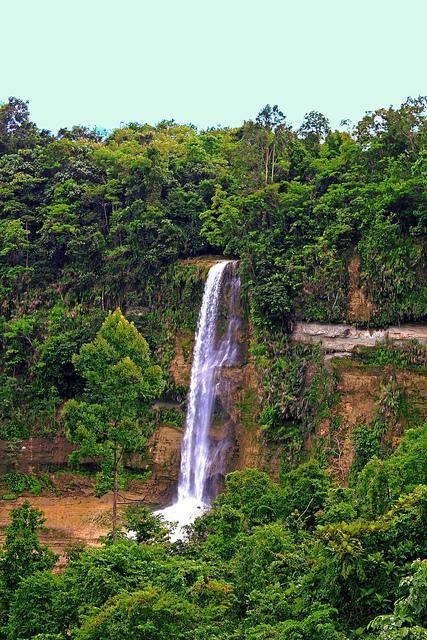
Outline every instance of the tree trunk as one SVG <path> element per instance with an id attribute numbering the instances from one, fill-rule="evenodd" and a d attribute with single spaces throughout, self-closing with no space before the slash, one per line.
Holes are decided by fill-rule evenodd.
<path id="1" fill-rule="evenodd" d="M 113 475 L 114 473 L 113 480 L 113 506 L 112 529 L 112 536 L 114 542 L 117 537 L 117 468 L 118 464 L 117 455 L 117 450 L 115 446 L 114 451 L 114 458 Z"/>
<path id="2" fill-rule="evenodd" d="M 273 142 L 272 154 L 271 171 L 271 183 L 273 183 L 274 179 L 275 161 L 275 142 Z"/>
<path id="3" fill-rule="evenodd" d="M 26 269 L 28 269 L 29 263 L 29 251 L 28 232 L 28 223 L 27 220 L 25 224 L 26 236 L 27 243 L 26 252 Z"/>
<path id="4" fill-rule="evenodd" d="M 105 235 L 107 235 L 109 230 L 109 222 L 107 210 L 107 206 L 106 202 L 103 202 L 102 205 L 104 217 L 105 231 Z"/>
<path id="5" fill-rule="evenodd" d="M 265 152 L 265 184 L 269 183 L 268 182 L 268 176 L 269 158 L 269 148 L 267 144 Z"/>

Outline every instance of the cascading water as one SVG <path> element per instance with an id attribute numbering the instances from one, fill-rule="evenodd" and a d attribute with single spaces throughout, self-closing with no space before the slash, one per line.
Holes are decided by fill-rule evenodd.
<path id="1" fill-rule="evenodd" d="M 225 261 L 216 264 L 210 268 L 206 282 L 196 333 L 184 435 L 181 446 L 181 465 L 177 499 L 175 503 L 159 512 L 166 520 L 178 523 L 171 539 L 179 539 L 182 534 L 182 528 L 191 522 L 205 510 L 209 503 L 206 484 L 213 457 L 221 456 L 221 446 L 212 452 L 209 440 L 209 433 L 215 401 L 218 371 L 223 367 L 230 366 L 235 362 L 237 352 L 236 331 L 240 320 L 235 310 L 240 291 L 240 279 L 236 274 L 236 263 L 232 261 Z M 221 295 L 226 274 L 230 275 L 230 290 L 228 296 L 228 310 L 227 325 L 223 338 L 218 340 L 218 322 L 220 314 Z"/>

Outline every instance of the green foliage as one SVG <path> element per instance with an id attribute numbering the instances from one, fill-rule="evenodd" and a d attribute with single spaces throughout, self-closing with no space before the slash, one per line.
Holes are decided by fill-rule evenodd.
<path id="1" fill-rule="evenodd" d="M 302 522 L 309 526 L 313 524 L 315 513 L 322 508 L 328 492 L 330 480 L 328 475 L 314 460 L 300 465 L 294 470 L 285 475 L 283 482 L 284 494 L 283 499 L 285 504 L 286 512 L 297 517 L 297 522 Z"/>
<path id="2" fill-rule="evenodd" d="M 113 510 L 113 538 L 116 534 L 118 472 L 123 463 L 124 456 L 135 451 L 143 452 L 148 433 L 141 425 L 141 416 L 147 409 L 148 403 L 160 394 L 164 385 L 160 366 L 151 364 L 148 344 L 133 324 L 128 322 L 119 309 L 106 318 L 93 341 L 82 346 L 80 352 L 73 357 L 74 366 L 86 382 L 82 400 L 70 399 L 63 408 L 63 415 L 67 437 L 80 448 L 71 455 L 76 462 L 83 457 L 93 457 L 102 469 L 97 483 L 99 495 L 113 488 L 114 493 Z"/>
<path id="3" fill-rule="evenodd" d="M 168 538 L 170 530 L 163 520 L 162 516 L 157 515 L 153 515 L 147 507 L 135 506 L 130 506 L 125 510 L 124 521 L 125 528 L 132 532 L 138 542 L 142 543 L 165 542 Z"/>
<path id="4" fill-rule="evenodd" d="M 384 512 L 400 494 L 411 492 L 418 484 L 427 485 L 427 479 L 426 471 L 427 465 L 427 423 L 417 428 L 407 430 L 402 441 L 389 458 L 383 460 L 373 457 L 358 474 L 354 489 L 356 501 L 362 511 L 375 514 Z"/>
<path id="5" fill-rule="evenodd" d="M 26 639 L 35 637 L 39 638 L 39 634 L 46 635 L 51 639 L 50 633 L 55 634 L 62 626 L 58 614 L 59 604 L 58 599 L 60 595 L 58 587 L 58 579 L 47 571 L 39 571 L 22 580 L 14 595 L 11 605 L 7 627 L 7 638 Z M 28 602 L 32 603 L 29 611 Z"/>
<path id="6" fill-rule="evenodd" d="M 388 364 L 403 368 L 415 366 L 426 366 L 427 362 L 427 347 L 418 341 L 413 340 L 400 344 L 386 343 L 375 348 L 368 348 L 358 354 L 362 361 L 374 366 L 383 366 Z"/>
<path id="7" fill-rule="evenodd" d="M 362 259 L 363 269 L 361 273 L 362 283 L 369 288 L 376 305 L 376 319 L 379 324 L 389 323 L 392 319 L 418 318 L 423 316 L 426 302 L 426 285 L 420 290 L 418 283 L 418 277 L 422 280 L 424 276 L 425 255 L 423 245 L 401 236 L 400 226 L 390 218 L 380 215 L 373 223 L 368 234 L 359 243 L 358 248 Z"/>
<path id="8" fill-rule="evenodd" d="M 167 121 L 154 126 L 130 123 L 104 137 L 81 126 L 61 130 L 54 137 L 31 122 L 27 103 L 13 96 L 0 107 L 0 385 L 0 435 L 6 439 L 25 438 L 31 433 L 49 435 L 59 431 L 61 404 L 81 393 L 83 380 L 72 364 L 72 355 L 94 337 L 109 310 L 121 307 L 136 323 L 165 372 L 170 369 L 176 329 L 194 331 L 205 275 L 192 259 L 216 251 L 239 259 L 244 293 L 254 325 L 270 332 L 286 329 L 294 318 L 332 322 L 349 320 L 349 298 L 360 288 L 367 302 L 355 321 L 373 326 L 422 319 L 426 309 L 425 250 L 426 207 L 425 98 L 409 99 L 399 107 L 378 110 L 364 117 L 352 131 L 332 131 L 325 115 L 309 110 L 299 128 L 293 131 L 278 105 L 266 105 L 255 118 L 234 129 L 215 128 L 197 133 L 194 127 Z M 284 424 L 280 406 L 264 406 L 263 425 L 288 443 L 291 458 L 300 448 L 300 417 L 287 416 Z M 395 358 L 400 363 L 422 364 L 425 355 L 412 351 L 379 355 L 378 365 Z M 276 364 L 289 375 L 289 396 L 296 394 L 292 353 Z M 171 394 L 182 395 L 170 376 L 166 383 Z M 357 273 L 348 270 L 353 257 L 361 259 Z"/>
<path id="9" fill-rule="evenodd" d="M 270 521 L 274 513 L 275 503 L 278 497 L 277 489 L 267 474 L 253 469 L 246 469 L 241 472 L 234 472 L 229 474 L 226 479 L 226 491 L 218 497 L 218 505 L 220 509 L 224 508 L 233 509 L 236 513 L 240 512 L 244 517 L 248 525 L 252 526 Z"/>
<path id="10" fill-rule="evenodd" d="M 172 407 L 160 407 L 159 411 L 156 412 L 157 418 L 160 422 L 169 425 L 180 428 L 183 428 L 185 419 L 185 415 L 184 415 L 182 410 Z"/>
<path id="11" fill-rule="evenodd" d="M 421 640 L 427 637 L 427 592 L 427 562 L 418 560 L 413 563 L 411 575 L 403 578 L 399 585 L 401 589 L 406 591 L 405 595 L 397 600 L 394 605 L 394 611 L 392 615 L 385 615 L 379 616 L 371 622 L 370 627 L 379 634 L 380 640 L 397 640 L 401 638 L 407 638 L 411 640 Z"/>
<path id="12" fill-rule="evenodd" d="M 284 453 L 283 466 L 284 470 L 300 461 L 304 439 L 313 432 L 322 419 L 330 415 L 330 411 L 336 399 L 335 392 L 335 375 L 325 369 L 323 353 L 318 345 L 292 344 L 288 336 L 282 332 L 272 332 L 258 331 L 256 339 L 251 347 L 258 373 L 262 394 L 262 410 L 259 416 L 259 421 L 269 440 L 280 444 Z"/>
<path id="13" fill-rule="evenodd" d="M 43 478 L 38 478 L 31 474 L 24 474 L 13 472 L 9 472 L 4 475 L 4 480 L 8 488 L 17 495 L 27 492 L 38 496 L 42 491 L 44 486 Z"/>
<path id="14" fill-rule="evenodd" d="M 234 557 L 234 570 L 236 583 L 239 593 L 244 594 L 256 590 L 260 592 L 270 584 L 279 584 L 284 587 L 296 576 L 300 574 L 305 561 L 302 549 L 297 547 L 292 534 L 280 521 L 253 528 L 252 534 L 241 539 L 239 546 Z"/>
<path id="15" fill-rule="evenodd" d="M 163 593 L 156 588 L 152 588 L 128 593 L 121 593 L 110 600 L 98 611 L 94 611 L 76 634 L 76 640 L 133 640 L 136 634 L 141 635 L 148 640 L 168 640 L 172 637 L 178 639 L 188 637 L 187 633 L 195 624 L 196 612 L 189 602 L 172 593 Z"/>
<path id="16" fill-rule="evenodd" d="M 279 485 L 261 471 L 250 469 L 227 476 L 225 489 L 211 511 L 194 522 L 188 541 L 170 544 L 165 538 L 165 525 L 144 508 L 134 507 L 127 512 L 127 525 L 138 533 L 138 542 L 121 538 L 98 549 L 77 549 L 70 554 L 64 573 L 53 575 L 48 571 L 55 559 L 44 556 L 37 537 L 41 524 L 40 513 L 34 512 L 35 521 L 29 518 L 29 504 L 21 512 L 18 529 L 26 532 L 28 554 L 15 554 L 16 526 L 10 526 L 1 562 L 12 554 L 16 572 L 3 603 L 3 627 L 6 640 L 86 638 L 106 638 L 163 637 L 228 640 L 282 638 L 345 640 L 352 637 L 409 638 L 419 639 L 425 636 L 426 615 L 425 604 L 426 579 L 425 562 L 418 561 L 425 549 L 427 504 L 425 468 L 427 446 L 424 426 L 406 433 L 400 445 L 387 459 L 381 461 L 383 478 L 369 471 L 376 459 L 371 460 L 359 474 L 353 490 L 334 487 L 325 472 L 312 461 L 286 474 Z M 374 499 L 382 494 L 386 498 L 381 504 Z"/>
<path id="17" fill-rule="evenodd" d="M 159 394 L 163 387 L 160 367 L 151 364 L 148 345 L 135 327 L 126 320 L 118 309 L 105 320 L 96 337 L 93 341 L 82 346 L 80 353 L 73 358 L 76 369 L 86 381 L 84 400 L 69 400 L 64 409 L 63 413 L 70 440 L 82 446 L 78 455 L 97 455 L 110 460 L 109 448 L 119 445 L 122 454 L 126 451 L 131 451 L 141 446 L 144 439 L 139 424 L 138 417 L 145 405 Z"/>
<path id="18" fill-rule="evenodd" d="M 56 555 L 46 546 L 39 544 L 39 533 L 44 523 L 43 513 L 36 509 L 32 508 L 29 502 L 25 501 L 22 505 L 11 510 L 11 521 L 5 530 L 5 539 L 3 547 L 0 551 L 0 629 L 3 630 L 7 620 L 11 602 L 15 591 L 25 579 L 34 575 L 41 571 L 52 569 L 57 559 Z M 28 596 L 26 602 L 28 607 Z"/>
<path id="19" fill-rule="evenodd" d="M 356 323 L 372 326 L 423 320 L 426 306 L 425 234 L 426 228 L 426 99 L 422 97 L 368 114 L 351 131 L 332 131 L 325 115 L 310 111 L 298 131 L 292 130 L 278 106 L 268 105 L 239 128 L 201 131 L 168 120 L 154 126 L 131 123 L 103 137 L 82 127 L 61 130 L 53 137 L 30 121 L 27 103 L 13 97 L 0 106 L 0 435 L 9 441 L 11 461 L 20 439 L 33 435 L 53 435 L 61 429 L 61 407 L 68 436 L 78 448 L 75 458 L 92 457 L 99 463 L 98 489 L 101 493 L 124 482 L 123 457 L 136 450 L 142 451 L 156 421 L 148 406 L 166 388 L 168 402 L 181 403 L 187 390 L 168 379 L 164 382 L 156 360 L 166 373 L 172 364 L 176 336 L 188 363 L 206 271 L 195 259 L 215 251 L 239 259 L 244 298 L 255 333 L 251 357 L 260 379 L 261 398 L 248 392 L 240 404 L 244 423 L 250 429 L 258 418 L 270 440 L 283 448 L 282 476 L 279 485 L 259 470 L 231 474 L 212 511 L 196 521 L 186 542 L 169 544 L 162 523 L 144 509 L 128 512 L 128 525 L 137 532 L 138 542 L 122 539 L 95 550 L 73 550 L 63 574 L 50 574 L 55 558 L 38 540 L 44 519 L 26 503 L 13 510 L 0 560 L 1 633 L 8 640 L 65 640 L 69 638 L 192 638 L 196 640 L 325 639 L 425 637 L 425 566 L 416 560 L 425 552 L 426 425 L 407 430 L 400 445 L 392 451 L 399 424 L 415 426 L 405 395 L 392 379 L 384 385 L 373 422 L 354 430 L 355 458 L 349 489 L 335 488 L 321 466 L 311 461 L 295 468 L 303 455 L 302 443 L 330 413 L 335 400 L 335 382 L 316 347 L 293 345 L 284 337 L 295 319 L 336 322 L 349 321 L 349 301 L 361 294 L 363 313 L 355 314 Z M 359 356 L 367 366 L 426 367 L 425 350 L 414 342 L 403 347 L 389 343 Z M 42 479 L 15 473 L 7 475 L 5 499 L 40 490 Z M 157 418 L 181 427 L 181 412 L 161 408 Z M 123 308 L 136 325 L 127 322 L 116 307 Z"/>
<path id="20" fill-rule="evenodd" d="M 0 557 L 0 574 L 2 585 L 6 590 L 15 590 L 21 579 L 32 574 L 37 571 L 53 567 L 56 560 L 56 555 L 45 546 L 40 545 L 38 535 L 43 526 L 44 520 L 42 512 L 31 507 L 26 500 L 22 505 L 11 510 L 11 522 L 7 527 L 5 533 L 5 541 L 2 553 Z"/>

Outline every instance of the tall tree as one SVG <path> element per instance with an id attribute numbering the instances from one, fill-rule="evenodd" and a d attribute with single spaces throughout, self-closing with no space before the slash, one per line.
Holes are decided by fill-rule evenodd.
<path id="1" fill-rule="evenodd" d="M 265 185 L 270 181 L 273 183 L 276 158 L 276 150 L 279 134 L 283 132 L 286 122 L 286 117 L 276 104 L 271 107 L 268 103 L 258 114 L 256 118 L 256 122 L 263 132 L 264 146 L 263 154 L 264 176 Z"/>
<path id="2" fill-rule="evenodd" d="M 32 148 L 43 139 L 48 140 L 49 131 L 44 130 L 38 130 L 35 124 L 29 120 L 29 114 L 28 103 L 16 97 L 10 97 L 7 103 L 0 104 L 0 154 L 14 152 L 22 148 Z"/>
<path id="3" fill-rule="evenodd" d="M 299 129 L 299 133 L 305 138 L 313 138 L 319 143 L 321 139 L 325 139 L 331 130 L 329 121 L 322 113 L 315 111 L 311 111 L 305 114 L 303 122 Z"/>
<path id="4" fill-rule="evenodd" d="M 67 436 L 80 449 L 73 455 L 76 460 L 89 457 L 95 458 L 101 468 L 104 491 L 113 488 L 113 539 L 117 538 L 117 522 L 118 472 L 125 454 L 143 450 L 147 439 L 147 431 L 143 426 L 141 418 L 151 401 L 161 393 L 164 384 L 160 367 L 152 364 L 148 344 L 132 323 L 128 322 L 119 309 L 107 317 L 93 341 L 85 344 L 73 359 L 75 370 L 87 381 L 83 399 L 72 399 L 65 404 L 63 414 Z"/>

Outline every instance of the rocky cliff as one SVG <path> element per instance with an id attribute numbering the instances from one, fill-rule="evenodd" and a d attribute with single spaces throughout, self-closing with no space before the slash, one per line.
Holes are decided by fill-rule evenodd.
<path id="1" fill-rule="evenodd" d="M 360 347 L 375 347 L 381 344 L 388 344 L 392 343 L 398 345 L 414 339 L 422 344 L 427 344 L 427 325 L 418 325 L 404 324 L 399 326 L 382 329 L 361 329 L 348 324 L 332 324 L 297 322 L 291 336 L 294 341 L 306 344 L 321 344 L 326 353 L 330 353 L 335 357 L 350 355 Z"/>
<path id="2" fill-rule="evenodd" d="M 305 444 L 306 455 L 322 442 L 326 450 L 331 470 L 341 482 L 346 482 L 353 458 L 352 433 L 355 426 L 369 423 L 373 418 L 382 387 L 392 377 L 401 391 L 410 401 L 420 419 L 427 415 L 427 379 L 423 369 L 388 366 L 368 366 L 361 361 L 359 355 L 361 349 L 374 349 L 380 345 L 393 344 L 401 345 L 414 341 L 427 345 L 427 327 L 423 325 L 404 325 L 381 330 L 363 330 L 350 325 L 334 325 L 298 322 L 291 335 L 293 342 L 321 345 L 331 374 L 336 377 L 336 402 L 330 415 L 321 422 L 316 432 L 308 435 Z M 266 438 L 257 421 L 260 397 L 259 380 L 253 359 L 248 354 L 248 345 L 251 340 L 248 322 L 243 320 L 239 328 L 239 353 L 237 365 L 223 370 L 218 380 L 218 395 L 210 434 L 212 450 L 223 454 L 215 457 L 211 469 L 210 482 L 213 495 L 221 488 L 225 474 L 232 470 L 253 467 L 265 469 L 275 476 L 279 475 L 281 456 L 280 448 Z M 126 462 L 129 471 L 142 471 L 150 469 L 151 475 L 147 483 L 140 487 L 141 498 L 152 505 L 165 505 L 173 499 L 179 472 L 181 440 L 184 428 L 161 422 L 148 445 L 148 461 L 136 456 Z M 69 469 L 68 458 L 73 446 L 62 436 L 58 435 L 51 439 L 36 437 L 13 444 L 0 442 L 0 472 L 15 470 L 24 473 L 54 472 Z M 191 330 L 183 329 L 176 332 L 174 340 L 174 351 L 170 366 L 170 373 L 177 385 L 187 386 L 190 378 L 192 352 L 194 336 Z M 92 463 L 88 460 L 83 468 L 90 469 Z M 219 466 L 215 459 L 222 461 Z"/>
<path id="3" fill-rule="evenodd" d="M 355 426 L 369 423 L 374 415 L 382 387 L 392 376 L 403 393 L 409 397 L 420 419 L 426 415 L 425 401 L 427 394 L 425 373 L 420 368 L 366 365 L 360 358 L 360 351 L 375 349 L 382 345 L 427 344 L 427 325 L 403 325 L 379 330 L 361 329 L 351 324 L 329 324 L 296 322 L 290 338 L 296 344 L 321 345 L 327 367 L 324 374 L 336 377 L 336 400 L 330 415 L 319 422 L 316 431 L 305 435 L 304 451 L 306 456 L 315 455 L 320 442 L 328 459 L 330 467 L 340 481 L 346 482 L 353 457 L 352 433 Z M 210 434 L 213 457 L 209 481 L 213 495 L 221 488 L 225 474 L 231 470 L 255 467 L 266 469 L 277 478 L 279 474 L 283 454 L 279 445 L 268 439 L 261 428 L 259 419 L 262 381 L 249 347 L 253 341 L 252 332 L 244 312 L 240 308 L 241 321 L 238 326 L 236 340 L 239 345 L 239 354 L 234 367 L 223 369 L 218 381 L 218 391 L 213 422 Z M 181 442 L 183 427 L 161 420 L 148 445 L 148 461 L 135 456 L 125 462 L 129 471 L 152 471 L 147 483 L 138 489 L 146 502 L 154 505 L 165 505 L 173 499 L 179 472 Z M 73 448 L 60 433 L 52 438 L 33 437 L 27 440 L 13 443 L 0 442 L 0 473 L 12 470 L 27 473 L 69 471 L 68 458 Z M 176 387 L 185 390 L 189 385 L 194 337 L 194 326 L 185 323 L 177 324 L 170 339 L 169 373 Z M 358 285 L 359 266 L 356 259 L 351 263 L 351 318 L 356 322 L 362 322 L 361 310 L 368 303 Z M 182 267 L 192 270 L 192 277 L 201 289 L 208 270 L 219 258 L 212 256 L 183 261 Z M 176 400 L 164 399 L 163 408 L 176 409 Z M 145 314 L 129 309 L 130 316 L 141 317 Z M 89 459 L 83 467 L 88 470 L 94 467 Z M 183 416 L 185 409 L 182 403 L 179 408 Z"/>

